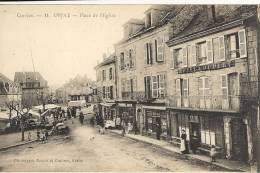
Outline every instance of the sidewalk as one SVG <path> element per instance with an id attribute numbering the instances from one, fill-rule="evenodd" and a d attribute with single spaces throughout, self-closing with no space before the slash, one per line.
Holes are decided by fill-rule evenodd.
<path id="1" fill-rule="evenodd" d="M 22 145 L 25 144 L 30 143 L 36 140 L 37 138 L 36 130 L 32 130 L 28 131 L 25 131 L 25 140 L 23 141 L 21 141 L 21 132 L 18 132 L 6 134 L 0 135 L 0 150 L 2 150 L 16 146 Z M 31 139 L 29 142 L 28 138 L 28 135 L 29 131 L 31 134 Z"/>
<path id="2" fill-rule="evenodd" d="M 192 159 L 196 159 L 210 164 L 213 164 L 220 167 L 227 169 L 231 171 L 237 171 L 250 172 L 250 166 L 244 163 L 242 163 L 238 161 L 229 160 L 225 159 L 217 159 L 217 162 L 214 162 L 212 163 L 210 157 L 206 156 L 207 155 L 191 154 L 184 155 Z M 127 134 L 124 136 L 141 142 L 142 142 L 157 146 L 158 147 L 159 147 L 172 152 L 181 154 L 178 147 L 176 147 L 165 141 L 161 140 L 157 140 L 149 137 L 138 135 L 131 134 Z M 110 130 L 110 132 L 121 135 L 122 130 Z"/>

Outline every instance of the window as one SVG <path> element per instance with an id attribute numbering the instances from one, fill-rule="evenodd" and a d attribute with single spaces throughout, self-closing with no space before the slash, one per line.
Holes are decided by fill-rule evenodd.
<path id="1" fill-rule="evenodd" d="M 106 88 L 107 87 L 103 86 L 103 98 L 106 98 Z"/>
<path id="2" fill-rule="evenodd" d="M 174 50 L 174 63 L 175 61 L 174 66 L 175 68 L 179 68 L 182 67 L 183 59 L 183 51 L 181 48 L 179 49 Z"/>
<path id="3" fill-rule="evenodd" d="M 180 107 L 185 106 L 183 107 L 188 107 L 188 102 L 189 90 L 189 86 L 188 79 L 176 79 L 175 84 L 176 84 L 176 88 L 177 102 L 177 106 Z"/>
<path id="4" fill-rule="evenodd" d="M 162 74 L 158 75 L 159 90 L 158 93 L 160 98 L 164 98 L 166 93 L 165 92 L 165 87 L 166 89 L 165 84 L 166 80 L 165 79 L 165 74 Z"/>
<path id="5" fill-rule="evenodd" d="M 146 26 L 147 28 L 151 27 L 152 23 L 151 17 L 151 13 L 152 12 L 146 14 Z"/>
<path id="6" fill-rule="evenodd" d="M 130 69 L 135 67 L 135 49 L 130 49 L 129 52 L 129 61 Z"/>
<path id="7" fill-rule="evenodd" d="M 120 55 L 120 69 L 123 70 L 125 69 L 125 62 L 124 58 L 124 54 L 123 51 Z"/>
<path id="8" fill-rule="evenodd" d="M 207 77 L 200 77 L 199 80 L 199 96 L 209 96 L 210 94 L 210 87 L 209 78 Z"/>
<path id="9" fill-rule="evenodd" d="M 113 86 L 110 86 L 110 99 L 113 99 Z"/>
<path id="10" fill-rule="evenodd" d="M 220 45 L 219 38 L 213 38 L 213 47 L 214 61 L 218 62 L 218 60 L 219 62 L 221 58 L 220 57 Z"/>
<path id="11" fill-rule="evenodd" d="M 112 67 L 110 68 L 109 69 L 109 79 L 112 80 L 113 78 L 113 71 Z"/>
<path id="12" fill-rule="evenodd" d="M 153 98 L 157 98 L 158 96 L 158 85 L 157 76 L 152 76 L 152 96 Z"/>
<path id="13" fill-rule="evenodd" d="M 228 75 L 222 75 L 221 78 L 221 85 L 222 95 L 223 99 L 227 99 L 228 93 L 227 77 L 227 76 Z"/>
<path id="14" fill-rule="evenodd" d="M 145 52 L 146 58 L 146 64 L 152 64 L 153 63 L 152 60 L 152 44 L 151 43 L 147 43 L 145 44 L 145 48 L 146 52 L 145 50 L 146 54 Z"/>
<path id="15" fill-rule="evenodd" d="M 106 94 L 105 92 L 106 98 L 110 98 L 110 87 L 108 85 L 106 88 Z"/>
<path id="16" fill-rule="evenodd" d="M 159 62 L 163 62 L 164 60 L 164 43 L 163 45 L 164 41 L 162 37 L 161 39 L 160 37 L 156 39 L 155 42 L 155 53 L 156 61 Z"/>
<path id="17" fill-rule="evenodd" d="M 145 96 L 146 98 L 150 98 L 152 95 L 151 80 L 151 76 L 145 76 L 144 79 L 145 92 Z"/>
<path id="18" fill-rule="evenodd" d="M 198 43 L 197 46 L 197 63 L 199 64 L 203 64 L 207 62 L 207 56 L 206 52 L 207 48 L 206 46 L 206 42 L 201 42 L 203 43 Z"/>
<path id="19" fill-rule="evenodd" d="M 103 81 L 106 81 L 106 71 L 104 70 L 102 70 L 102 76 L 103 74 L 102 78 L 103 76 Z"/>

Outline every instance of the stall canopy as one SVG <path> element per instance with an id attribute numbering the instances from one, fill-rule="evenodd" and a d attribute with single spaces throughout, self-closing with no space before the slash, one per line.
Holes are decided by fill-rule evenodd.
<path id="1" fill-rule="evenodd" d="M 84 100 L 78 100 L 76 101 L 70 101 L 68 104 L 68 106 L 73 107 L 85 107 L 86 105 L 86 101 Z"/>
<path id="2" fill-rule="evenodd" d="M 45 109 L 48 109 L 46 110 L 53 109 L 61 107 L 60 106 L 53 104 L 47 104 L 45 105 Z M 43 105 L 37 105 L 39 106 L 35 106 L 34 109 L 43 110 Z"/>
<path id="3" fill-rule="evenodd" d="M 100 103 L 100 105 L 107 107 L 111 107 L 115 105 L 115 103 Z"/>

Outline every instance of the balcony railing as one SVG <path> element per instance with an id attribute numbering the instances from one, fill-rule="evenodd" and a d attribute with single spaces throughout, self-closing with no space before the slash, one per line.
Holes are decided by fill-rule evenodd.
<path id="1" fill-rule="evenodd" d="M 166 100 L 166 104 L 168 107 L 177 108 L 197 109 L 206 110 L 226 111 L 230 111 L 239 112 L 240 110 L 240 96 L 185 96 L 168 96 Z"/>
<path id="2" fill-rule="evenodd" d="M 157 99 L 165 99 L 165 97 L 162 97 L 154 98 L 151 96 L 151 92 L 150 94 L 146 94 L 145 91 L 138 91 L 136 92 L 122 92 L 122 100 L 130 100 L 142 102 L 151 102 L 156 100 Z"/>

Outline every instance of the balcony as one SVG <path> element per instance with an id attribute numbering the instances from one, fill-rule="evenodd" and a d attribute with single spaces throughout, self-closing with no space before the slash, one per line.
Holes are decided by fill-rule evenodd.
<path id="1" fill-rule="evenodd" d="M 204 110 L 213 111 L 232 112 L 240 112 L 240 96 L 188 96 L 184 97 L 178 96 L 170 96 L 166 98 L 166 103 L 167 107 L 175 108 L 180 109 Z"/>
<path id="2" fill-rule="evenodd" d="M 156 100 L 163 100 L 166 98 L 164 97 L 153 98 L 151 95 L 152 95 L 152 93 L 146 94 L 145 91 L 139 91 L 137 92 L 122 92 L 122 100 L 129 100 L 141 102 L 152 102 Z"/>

